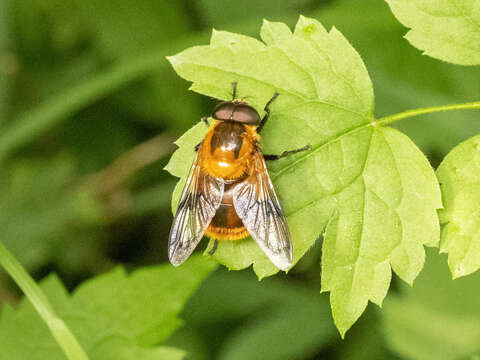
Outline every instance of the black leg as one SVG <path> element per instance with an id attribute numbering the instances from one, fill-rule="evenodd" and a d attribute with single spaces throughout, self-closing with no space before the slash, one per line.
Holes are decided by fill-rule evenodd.
<path id="1" fill-rule="evenodd" d="M 195 152 L 197 152 L 202 144 L 203 142 L 204 141 L 201 142 L 195 146 Z"/>
<path id="2" fill-rule="evenodd" d="M 207 127 L 210 127 L 210 125 L 208 121 L 208 118 L 206 117 L 202 117 L 201 120 L 202 121 L 206 124 Z"/>
<path id="3" fill-rule="evenodd" d="M 213 255 L 217 249 L 218 244 L 218 240 L 214 240 L 214 244 L 212 248 L 208 253 L 209 255 Z"/>
<path id="4" fill-rule="evenodd" d="M 264 154 L 263 156 L 265 160 L 277 160 L 284 157 L 288 156 L 288 155 L 304 151 L 308 150 L 312 147 L 309 145 L 307 145 L 303 147 L 302 148 L 293 150 L 285 151 L 282 154 L 278 155 L 270 155 Z"/>
<path id="5" fill-rule="evenodd" d="M 237 82 L 232 82 L 232 100 L 235 100 L 236 99 L 237 87 Z"/>
<path id="6" fill-rule="evenodd" d="M 264 117 L 262 119 L 258 127 L 257 128 L 257 133 L 260 133 L 268 119 L 270 115 L 270 111 L 269 107 L 272 102 L 279 96 L 279 93 L 275 92 L 273 96 L 266 104 L 264 110 L 266 113 Z"/>

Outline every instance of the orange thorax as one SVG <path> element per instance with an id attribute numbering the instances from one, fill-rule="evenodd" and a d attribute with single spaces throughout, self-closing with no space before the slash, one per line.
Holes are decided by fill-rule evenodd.
<path id="1" fill-rule="evenodd" d="M 251 155 L 255 149 L 255 143 L 258 138 L 254 126 L 246 125 L 238 122 L 228 121 L 215 121 L 211 126 L 206 136 L 202 145 L 202 153 L 204 168 L 206 172 L 215 177 L 229 180 L 241 178 L 247 174 L 250 161 Z"/>

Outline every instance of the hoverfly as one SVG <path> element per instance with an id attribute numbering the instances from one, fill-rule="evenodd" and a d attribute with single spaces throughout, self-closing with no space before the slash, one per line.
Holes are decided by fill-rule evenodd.
<path id="1" fill-rule="evenodd" d="M 236 83 L 233 83 L 233 100 L 218 103 L 212 114 L 213 124 L 209 124 L 206 118 L 201 119 L 210 127 L 202 142 L 195 147 L 196 155 L 180 199 L 169 237 L 168 254 L 171 263 L 176 266 L 180 265 L 189 257 L 204 235 L 216 240 L 210 255 L 216 250 L 217 240 L 238 240 L 251 236 L 272 262 L 281 270 L 286 270 L 292 265 L 293 251 L 291 237 L 286 220 L 267 171 L 265 160 L 275 160 L 291 154 L 309 149 L 308 145 L 300 149 L 283 152 L 281 155 L 263 155 L 260 148 L 260 132 L 270 116 L 269 105 L 280 95 L 276 92 L 264 107 L 265 115 L 262 119 L 256 110 L 243 99 L 236 99 Z"/>

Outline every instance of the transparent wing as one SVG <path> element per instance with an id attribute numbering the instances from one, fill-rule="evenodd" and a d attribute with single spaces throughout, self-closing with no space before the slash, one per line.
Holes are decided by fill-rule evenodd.
<path id="1" fill-rule="evenodd" d="M 206 229 L 210 223 L 220 205 L 224 190 L 224 186 L 223 182 L 201 171 L 200 156 L 201 149 L 199 149 L 183 191 L 173 222 L 169 237 L 168 253 L 170 262 L 176 266 L 182 264 L 191 254 L 202 238 Z"/>
<path id="2" fill-rule="evenodd" d="M 259 151 L 254 157 L 254 169 L 251 175 L 241 183 L 235 187 L 234 192 L 233 199 L 235 210 L 252 237 L 259 245 L 264 252 L 277 267 L 282 270 L 286 270 L 291 266 L 293 258 L 293 252 L 290 232 L 286 220 L 270 179 L 267 171 L 265 161 Z"/>

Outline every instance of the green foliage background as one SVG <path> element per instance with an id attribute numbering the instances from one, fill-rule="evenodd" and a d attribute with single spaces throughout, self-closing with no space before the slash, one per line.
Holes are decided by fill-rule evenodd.
<path id="1" fill-rule="evenodd" d="M 165 58 L 190 46 L 208 43 L 212 27 L 257 37 L 263 18 L 294 26 L 300 14 L 317 19 L 328 29 L 335 25 L 363 58 L 374 86 L 376 118 L 411 108 L 479 100 L 478 67 L 454 66 L 423 55 L 403 38 L 407 30 L 396 20 L 386 2 L 377 0 L 263 0 L 136 1 L 46 0 L 0 0 L 0 171 L 0 240 L 38 281 L 54 272 L 61 280 L 51 274 L 42 285 L 60 316 L 64 315 L 73 332 L 79 332 L 84 346 L 89 322 L 96 323 L 95 313 L 78 305 L 79 313 L 90 315 L 83 322 L 68 321 L 68 302 L 83 296 L 93 303 L 101 298 L 114 315 L 123 311 L 111 296 L 110 285 L 127 279 L 115 266 L 122 264 L 128 271 L 166 262 L 167 238 L 171 220 L 170 201 L 175 179 L 163 170 L 173 150 L 172 141 L 210 112 L 215 100 L 187 91 L 189 84 L 177 76 Z M 480 353 L 479 313 L 476 305 L 480 300 L 480 279 L 477 274 L 451 282 L 446 259 L 435 250 L 428 252 L 427 265 L 412 290 L 393 277 L 393 289 L 387 296 L 382 310 L 372 304 L 342 342 L 334 326 L 327 294 L 319 294 L 321 242 L 317 243 L 287 276 L 280 275 L 258 282 L 249 270 L 233 273 L 220 268 L 207 278 L 182 311 L 183 326 L 171 319 L 170 334 L 152 336 L 145 340 L 129 337 L 125 358 L 162 358 L 168 355 L 154 352 L 172 348 L 171 359 L 184 353 L 191 359 L 427 359 L 472 359 Z M 433 114 L 393 124 L 417 144 L 435 168 L 454 146 L 480 132 L 478 113 L 466 111 Z M 0 275 L 0 344 L 9 344 L 18 359 L 28 359 L 14 348 L 45 338 L 44 350 L 52 347 L 60 360 L 62 356 L 32 310 L 23 302 L 18 311 L 10 309 L 21 301 L 21 293 L 3 271 Z M 86 293 L 84 281 L 112 270 L 104 296 L 90 287 Z M 112 351 L 127 345 L 127 341 L 113 339 L 98 349 L 98 358 L 120 358 Z M 174 301 L 179 307 L 197 283 L 178 282 L 178 286 L 192 287 Z M 124 308 L 135 303 L 135 296 L 125 297 Z M 114 331 L 121 334 L 123 325 L 108 323 Z M 69 290 L 78 289 L 70 300 L 60 282 Z M 25 323 L 15 331 L 15 315 Z M 136 294 L 143 299 L 149 291 L 143 287 Z M 0 359 L 12 359 L 7 352 L 0 352 Z M 156 346 L 161 341 L 162 347 L 145 349 L 141 346 Z"/>

